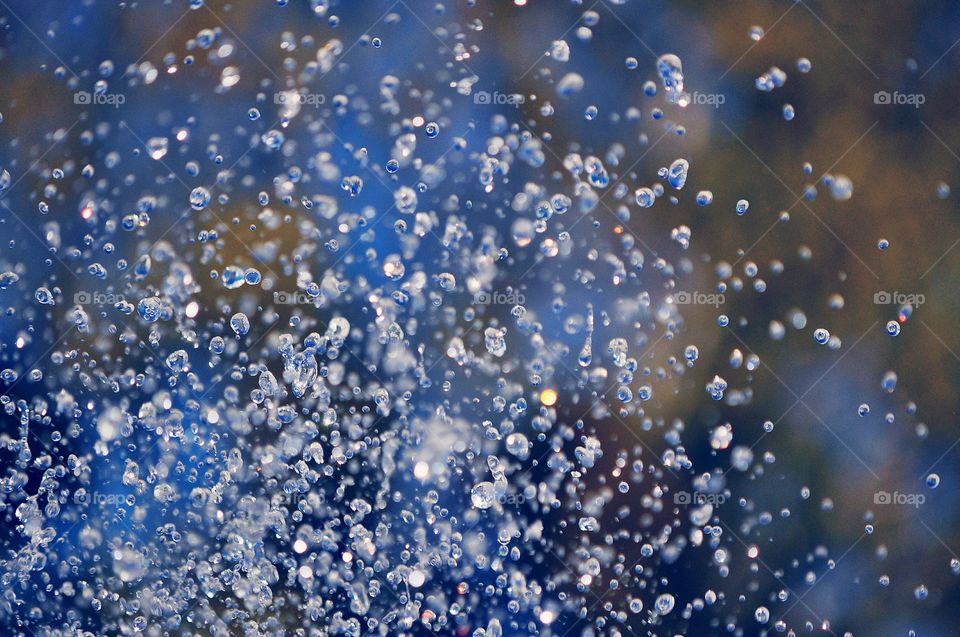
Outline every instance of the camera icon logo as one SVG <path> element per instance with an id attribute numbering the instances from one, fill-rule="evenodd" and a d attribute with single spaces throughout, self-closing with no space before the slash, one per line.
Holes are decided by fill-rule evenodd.
<path id="1" fill-rule="evenodd" d="M 491 300 L 491 296 L 488 292 L 482 291 L 475 294 L 474 301 L 477 304 L 485 305 L 490 304 Z"/>
<path id="2" fill-rule="evenodd" d="M 874 294 L 874 303 L 880 305 L 884 305 L 892 303 L 892 296 L 890 292 L 886 291 L 879 291 Z"/>
<path id="3" fill-rule="evenodd" d="M 892 497 L 890 493 L 885 491 L 879 491 L 874 494 L 874 503 L 880 505 L 884 505 L 892 503 Z"/>
<path id="4" fill-rule="evenodd" d="M 693 499 L 692 494 L 686 491 L 679 491 L 674 494 L 674 503 L 680 505 L 688 505 L 692 503 Z"/>
<path id="5" fill-rule="evenodd" d="M 487 91 L 479 91 L 474 94 L 474 104 L 491 104 L 491 94 Z"/>
<path id="6" fill-rule="evenodd" d="M 888 105 L 892 103 L 892 95 L 887 91 L 879 91 L 874 94 L 874 103 L 880 105 Z"/>
<path id="7" fill-rule="evenodd" d="M 92 94 L 87 91 L 79 91 L 74 94 L 74 103 L 78 105 L 90 105 L 92 102 Z"/>
<path id="8" fill-rule="evenodd" d="M 80 305 L 86 305 L 91 303 L 93 299 L 91 293 L 86 291 L 79 291 L 74 294 L 74 303 Z"/>

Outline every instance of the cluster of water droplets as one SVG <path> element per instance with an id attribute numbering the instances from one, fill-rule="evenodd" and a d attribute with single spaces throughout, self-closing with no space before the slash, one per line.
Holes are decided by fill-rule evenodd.
<path id="1" fill-rule="evenodd" d="M 408 13 L 389 11 L 375 38 L 354 26 L 364 57 L 340 64 L 349 51 L 329 2 L 312 0 L 312 11 L 325 21 L 272 37 L 287 61 L 270 71 L 210 16 L 208 27 L 160 59 L 152 54 L 117 78 L 110 59 L 75 78 L 59 69 L 48 77 L 53 92 L 93 85 L 130 92 L 127 109 L 164 87 L 205 106 L 189 116 L 165 115 L 124 129 L 109 111 L 85 106 L 75 151 L 31 162 L 24 154 L 0 173 L 0 194 L 22 178 L 22 197 L 43 202 L 11 240 L 0 275 L 7 334 L 2 363 L 4 548 L 0 616 L 33 634 L 396 635 L 702 634 L 698 629 L 743 634 L 772 622 L 777 632 L 802 632 L 780 618 L 791 596 L 766 592 L 758 579 L 748 596 L 716 586 L 734 570 L 758 571 L 758 548 L 743 550 L 721 513 L 738 506 L 747 512 L 737 535 L 767 524 L 772 516 L 730 489 L 729 471 L 759 479 L 774 460 L 728 421 L 691 429 L 676 413 L 678 401 L 749 405 L 760 356 L 735 348 L 726 369 L 701 369 L 701 345 L 686 321 L 693 281 L 713 279 L 717 295 L 743 290 L 744 280 L 721 258 L 705 273 L 687 224 L 643 240 L 631 226 L 674 205 L 712 205 L 713 191 L 684 189 L 697 178 L 681 147 L 667 166 L 638 161 L 642 148 L 551 133 L 592 79 L 563 69 L 579 49 L 556 39 L 542 57 L 538 92 L 498 104 L 465 63 L 483 55 L 472 39 L 485 20 L 474 16 L 437 56 L 397 74 L 363 77 L 382 47 L 402 52 L 413 33 L 437 46 Z M 649 101 L 649 132 L 683 129 L 673 120 L 688 103 L 680 57 L 666 53 L 647 65 L 628 58 L 627 69 L 646 69 L 642 95 Z M 838 201 L 852 196 L 850 179 L 836 174 L 823 182 Z M 783 86 L 787 75 L 774 66 L 755 81 L 763 92 Z M 746 262 L 743 275 L 758 293 L 767 289 L 756 264 Z M 577 37 L 586 42 L 600 15 L 585 11 Z M 813 342 L 837 349 L 841 340 L 818 326 Z M 743 216 L 751 205 L 738 193 L 722 193 Z M 214 72 L 214 85 L 200 90 L 188 81 Z M 711 574 L 683 584 L 682 566 Z M 710 329 L 726 329 L 731 320 L 719 311 Z M 884 393 L 897 387 L 892 371 L 881 380 Z M 791 326 L 807 329 L 802 313 Z"/>

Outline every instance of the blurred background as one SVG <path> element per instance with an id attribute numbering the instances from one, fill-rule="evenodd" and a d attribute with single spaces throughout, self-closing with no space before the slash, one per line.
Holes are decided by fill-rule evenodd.
<path id="1" fill-rule="evenodd" d="M 445 90 L 464 77 L 476 76 L 473 91 L 527 96 L 522 105 L 503 104 L 495 111 L 451 89 L 441 120 L 444 130 L 469 137 L 471 120 L 486 128 L 496 112 L 544 141 L 545 165 L 559 171 L 572 144 L 600 156 L 618 142 L 639 183 L 653 183 L 657 169 L 682 156 L 692 164 L 687 190 L 712 190 L 714 204 L 698 207 L 691 196 L 617 219 L 617 204 L 594 215 L 604 227 L 624 222 L 652 253 L 676 258 L 681 252 L 669 234 L 678 225 L 690 226 L 693 238 L 687 256 L 697 267 L 690 289 L 719 293 L 718 280 L 726 280 L 725 305 L 684 307 L 684 338 L 698 345 L 701 359 L 679 382 L 686 390 L 663 396 L 660 412 L 686 421 L 687 452 L 697 467 L 717 465 L 707 432 L 730 421 L 737 445 L 746 445 L 760 462 L 725 476 L 734 499 L 723 508 L 724 529 L 738 540 L 725 546 L 746 555 L 756 545 L 760 559 L 733 559 L 728 574 L 689 558 L 663 568 L 681 599 L 712 587 L 751 610 L 775 591 L 791 591 L 788 602 L 770 606 L 774 618 L 840 635 L 951 635 L 960 619 L 960 529 L 955 484 L 960 456 L 958 408 L 960 235 L 955 192 L 960 184 L 960 121 L 956 116 L 960 63 L 960 4 L 953 2 L 686 1 L 369 1 L 334 4 L 321 18 L 311 2 L 207 2 L 202 9 L 183 1 L 1 0 L 0 164 L 24 182 L 12 188 L 0 219 L 11 242 L 3 265 L 42 258 L 28 233 L 43 234 L 38 205 L 49 168 L 66 158 L 117 153 L 116 160 L 137 184 L 114 181 L 91 188 L 97 199 L 133 212 L 136 202 L 128 193 L 147 190 L 185 202 L 180 180 L 144 158 L 149 139 L 184 126 L 196 140 L 219 135 L 214 153 L 238 173 L 264 179 L 283 169 L 283 155 L 243 157 L 252 137 L 247 114 L 292 76 L 288 60 L 303 53 L 284 42 L 341 40 L 344 51 L 334 73 L 313 85 L 325 94 L 377 94 L 382 77 L 393 74 L 424 92 Z M 364 123 L 347 116 L 301 133 L 350 141 L 332 146 L 346 158 L 363 146 L 372 158 L 388 155 L 397 132 L 375 108 Z M 681 57 L 687 92 L 713 98 L 682 108 L 645 97 L 644 82 L 657 79 L 656 58 L 667 52 Z M 125 103 L 90 115 L 73 100 L 77 90 L 95 94 L 105 60 L 114 66 L 109 85 L 122 88 Z M 710 401 L 700 388 L 725 370 L 748 395 L 740 404 Z M 29 324 L 45 319 L 26 310 L 2 325 L 5 350 Z M 788 73 L 785 85 L 769 92 L 756 90 L 756 78 L 775 66 Z M 555 84 L 569 70 L 587 79 L 583 92 L 558 97 Z M 190 46 L 206 28 L 231 51 L 220 60 L 207 48 Z M 558 38 L 570 43 L 570 61 L 560 68 L 544 54 Z M 761 359 L 758 369 L 729 371 L 734 349 Z M 59 227 L 74 244 L 89 229 L 77 215 Z M 813 328 L 824 328 L 843 342 L 837 350 L 814 343 Z M 688 635 L 725 633 L 724 624 L 699 626 L 695 615 Z M 178 218 L 172 212 L 143 238 L 153 241 Z M 760 293 L 744 270 L 754 263 L 767 288 Z M 850 179 L 852 195 L 831 190 L 840 175 Z M 883 493 L 912 496 L 911 503 L 884 503 Z M 118 246 L 131 262 L 137 259 L 138 244 Z M 87 191 L 74 190 L 70 204 L 82 209 Z M 47 334 L 34 345 L 39 355 L 58 334 Z M 896 389 L 882 387 L 888 369 L 897 374 Z M 750 200 L 747 214 L 735 214 L 738 199 Z M 810 60 L 810 72 L 798 72 L 799 58 Z M 888 334 L 888 321 L 899 324 L 898 336 Z M 523 274 L 533 261 L 511 264 Z M 744 635 L 764 628 L 747 622 Z M 385 192 L 378 208 L 394 203 Z M 611 431 L 613 443 L 630 438 Z M 196 69 L 182 62 L 192 53 Z"/>

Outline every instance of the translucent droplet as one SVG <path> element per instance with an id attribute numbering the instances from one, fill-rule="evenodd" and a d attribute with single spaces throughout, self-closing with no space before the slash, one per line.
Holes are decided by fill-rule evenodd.
<path id="1" fill-rule="evenodd" d="M 689 164 L 686 160 L 681 158 L 674 161 L 669 168 L 668 175 L 668 180 L 671 186 L 678 190 L 682 189 L 686 182 L 689 169 Z"/>
<path id="2" fill-rule="evenodd" d="M 682 64 L 680 58 L 673 54 L 664 54 L 657 59 L 657 69 L 660 76 L 666 97 L 668 102 L 673 103 L 679 103 L 684 90 L 684 78 L 682 70 Z"/>
<path id="3" fill-rule="evenodd" d="M 195 187 L 190 194 L 190 205 L 195 210 L 202 210 L 210 203 L 211 195 L 207 189 L 203 187 Z"/>

